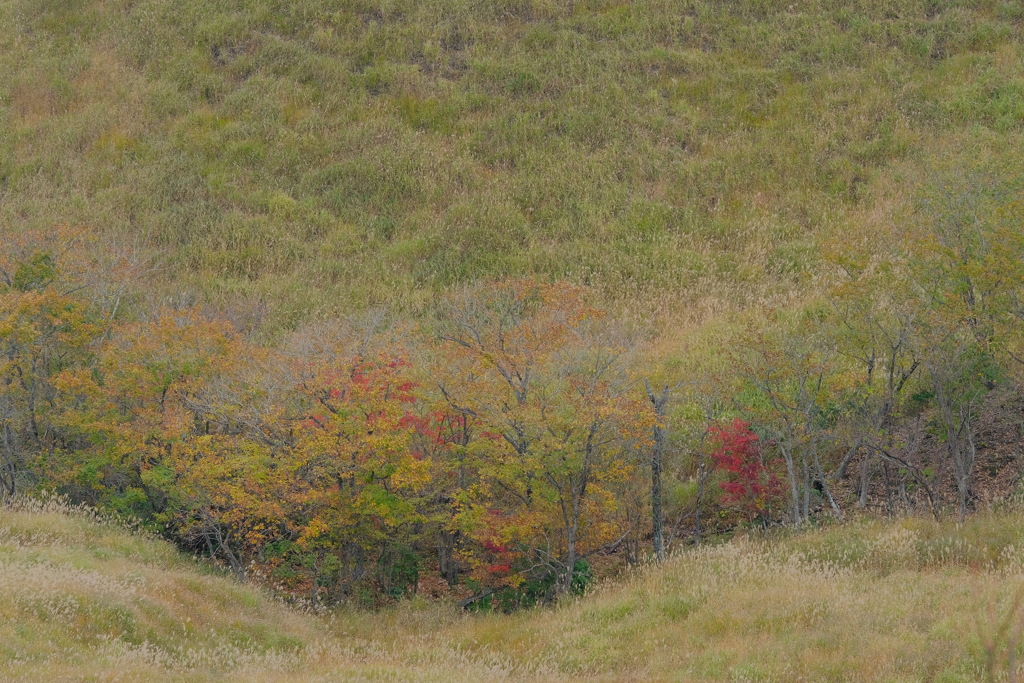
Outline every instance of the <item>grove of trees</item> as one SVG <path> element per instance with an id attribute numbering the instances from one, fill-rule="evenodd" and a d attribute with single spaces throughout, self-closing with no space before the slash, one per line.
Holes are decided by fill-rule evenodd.
<path id="1" fill-rule="evenodd" d="M 742 525 L 806 524 L 862 508 L 965 516 L 977 502 L 978 416 L 995 392 L 1018 397 L 1024 366 L 1024 245 L 1015 204 L 978 185 L 937 195 L 967 197 L 930 212 L 939 218 L 918 236 L 887 249 L 838 248 L 821 294 L 795 310 L 755 312 L 729 329 L 708 363 L 654 364 L 642 336 L 594 306 L 588 291 L 564 282 L 499 281 L 468 287 L 413 323 L 379 312 L 302 327 L 286 338 L 265 342 L 223 312 L 148 302 L 131 283 L 138 270 L 124 253 L 103 264 L 76 262 L 75 235 L 65 230 L 13 239 L 0 256 L 0 484 L 3 496 L 46 489 L 138 520 L 189 550 L 312 603 L 351 601 L 367 604 L 415 592 L 428 574 L 438 577 L 464 603 L 506 608 L 580 590 L 591 580 L 593 559 L 611 554 L 635 562 L 648 552 L 660 560 L 672 544 Z"/>

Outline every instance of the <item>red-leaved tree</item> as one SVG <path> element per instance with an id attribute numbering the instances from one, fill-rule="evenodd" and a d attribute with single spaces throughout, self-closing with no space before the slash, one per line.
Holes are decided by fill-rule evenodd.
<path id="1" fill-rule="evenodd" d="M 723 503 L 733 509 L 747 521 L 767 521 L 773 503 L 782 493 L 782 481 L 764 464 L 757 434 L 751 430 L 749 424 L 737 418 L 730 423 L 714 424 L 708 430 L 714 446 L 711 456 L 718 470 L 725 472 L 725 479 L 719 483 L 723 493 Z"/>

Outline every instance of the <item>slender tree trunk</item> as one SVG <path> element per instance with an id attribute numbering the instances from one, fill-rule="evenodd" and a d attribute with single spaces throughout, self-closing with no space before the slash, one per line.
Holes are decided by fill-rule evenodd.
<path id="1" fill-rule="evenodd" d="M 820 459 L 816 448 L 814 454 L 814 463 L 817 471 L 817 475 L 822 483 L 822 491 L 837 518 L 841 520 L 843 516 L 842 512 L 832 494 L 822 467 L 820 463 Z"/>
<path id="2" fill-rule="evenodd" d="M 659 562 L 665 559 L 664 519 L 663 508 L 662 473 L 661 444 L 655 444 L 655 454 L 652 461 L 651 503 L 652 509 L 652 536 L 653 546 L 656 558 Z"/>
<path id="3" fill-rule="evenodd" d="M 952 466 L 958 495 L 958 515 L 961 522 L 966 518 L 971 494 L 970 488 L 976 454 L 973 432 L 971 400 L 961 397 L 957 401 L 942 373 L 932 368 L 933 383 L 937 403 L 946 431 L 947 439 L 946 443 Z"/>
<path id="4" fill-rule="evenodd" d="M 970 426 L 966 423 L 961 427 L 967 433 L 957 435 L 955 445 L 951 446 L 951 450 L 955 450 L 954 461 L 954 469 L 958 491 L 958 515 L 961 522 L 966 518 L 971 496 L 971 487 L 970 487 L 975 456 L 975 448 Z"/>
<path id="5" fill-rule="evenodd" d="M 796 479 L 795 464 L 791 453 L 788 447 L 781 447 L 786 465 L 791 491 L 791 509 L 794 525 L 798 527 L 801 525 L 800 504 L 800 499 L 798 487 Z"/>
<path id="6" fill-rule="evenodd" d="M 457 565 L 454 559 L 454 551 L 456 543 L 457 532 L 453 533 L 442 528 L 439 533 L 438 544 L 439 574 L 447 581 L 449 585 L 454 585 L 457 579 Z"/>
<path id="7" fill-rule="evenodd" d="M 7 454 L 0 466 L 0 485 L 6 495 L 12 496 L 15 492 L 18 446 L 16 442 L 18 436 L 11 427 L 9 423 L 4 425 L 4 449 Z"/>
<path id="8" fill-rule="evenodd" d="M 573 484 L 571 475 L 569 479 L 572 495 L 568 510 L 562 502 L 562 508 L 566 531 L 566 543 L 565 570 L 561 582 L 556 583 L 556 593 L 562 595 L 571 592 L 577 555 L 577 544 L 582 507 L 584 502 L 589 481 L 590 468 L 593 456 L 593 439 L 596 429 L 596 423 L 591 428 L 584 451 L 584 461 L 578 484 Z"/>
<path id="9" fill-rule="evenodd" d="M 859 439 L 847 452 L 843 458 L 834 475 L 834 480 L 841 480 L 845 477 L 847 468 L 855 455 L 860 449 L 863 439 Z"/>
<path id="10" fill-rule="evenodd" d="M 231 568 L 237 579 L 244 581 L 247 579 L 247 573 L 241 560 L 232 549 L 225 534 L 222 531 L 219 525 L 215 524 L 213 530 L 217 543 L 219 549 L 227 560 Z"/>
<path id="11" fill-rule="evenodd" d="M 702 539 L 702 513 L 705 488 L 706 481 L 708 477 L 708 469 L 706 466 L 705 455 L 702 450 L 698 467 L 698 488 L 695 515 L 695 542 L 700 543 Z"/>
<path id="12" fill-rule="evenodd" d="M 802 507 L 802 515 L 803 521 L 809 521 L 810 517 L 810 491 L 811 487 L 810 470 L 807 460 L 806 453 L 801 450 L 801 464 L 803 476 Z"/>
<path id="13" fill-rule="evenodd" d="M 870 475 L 870 454 L 865 450 L 864 456 L 861 462 L 860 475 L 860 491 L 858 503 L 858 507 L 862 509 L 866 509 L 868 502 L 869 485 Z"/>
<path id="14" fill-rule="evenodd" d="M 566 518 L 566 551 L 563 563 L 563 572 L 556 582 L 555 588 L 556 596 L 564 595 L 571 591 L 574 570 L 577 557 L 576 547 L 578 526 L 578 508 L 576 498 L 572 502 L 572 519 Z M 565 508 L 563 503 L 563 514 L 565 514 Z"/>
<path id="15" fill-rule="evenodd" d="M 559 595 L 567 594 L 571 592 L 575 565 L 577 560 L 575 532 L 570 532 L 570 536 L 567 540 L 567 549 L 565 561 L 564 573 L 561 579 L 561 585 L 558 590 Z"/>
<path id="16" fill-rule="evenodd" d="M 664 561 L 666 554 L 665 546 L 663 500 L 662 472 L 666 438 L 664 421 L 665 417 L 665 407 L 669 397 L 669 388 L 665 386 L 659 397 L 654 394 L 649 381 L 645 381 L 648 396 L 659 422 L 653 428 L 653 444 L 651 458 L 651 498 L 653 549 L 658 562 Z"/>
<path id="17" fill-rule="evenodd" d="M 882 464 L 883 468 L 883 478 L 885 486 L 886 498 L 886 505 L 887 513 L 890 517 L 894 515 L 893 493 L 890 472 L 890 468 L 888 460 L 883 460 Z"/>

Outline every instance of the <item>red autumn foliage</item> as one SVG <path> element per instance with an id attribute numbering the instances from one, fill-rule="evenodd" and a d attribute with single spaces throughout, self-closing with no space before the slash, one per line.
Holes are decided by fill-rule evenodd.
<path id="1" fill-rule="evenodd" d="M 504 545 L 489 540 L 485 540 L 482 544 L 489 552 L 497 554 L 501 554 L 507 552 L 508 548 Z"/>
<path id="2" fill-rule="evenodd" d="M 719 483 L 723 493 L 723 502 L 738 512 L 749 521 L 766 518 L 774 501 L 782 494 L 782 482 L 764 463 L 760 448 L 758 435 L 750 429 L 750 424 L 737 418 L 730 423 L 712 425 L 707 431 L 716 445 L 711 455 L 716 467 L 726 473 L 726 478 Z"/>

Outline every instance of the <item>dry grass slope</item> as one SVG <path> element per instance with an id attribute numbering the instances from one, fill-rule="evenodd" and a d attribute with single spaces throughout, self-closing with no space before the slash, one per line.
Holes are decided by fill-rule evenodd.
<path id="1" fill-rule="evenodd" d="M 170 545 L 51 503 L 0 511 L 0 677 L 5 679 L 188 680 L 217 679 L 310 680 L 660 680 L 738 680 L 977 681 L 988 673 L 986 642 L 997 634 L 997 622 L 1011 612 L 1024 583 L 1024 513 L 981 513 L 962 526 L 911 519 L 898 522 L 863 521 L 806 533 L 742 539 L 679 554 L 665 566 L 643 568 L 623 581 L 556 608 L 510 615 L 468 615 L 417 600 L 378 614 L 348 611 L 318 616 L 289 608 L 256 589 L 241 585 L 177 553 Z M 1013 638 L 995 639 L 996 671 L 1005 675 L 1005 656 Z"/>
<path id="2" fill-rule="evenodd" d="M 224 679 L 449 680 L 453 668 L 463 672 L 464 680 L 498 678 L 508 668 L 496 657 L 471 657 L 449 646 L 418 646 L 416 631 L 427 632 L 426 619 L 356 614 L 330 619 L 293 609 L 257 589 L 240 584 L 178 552 L 168 543 L 124 529 L 87 512 L 52 503 L 0 509 L 0 676 L 5 680 L 219 680 Z"/>
<path id="3" fill-rule="evenodd" d="M 0 234 L 68 222 L 158 257 L 157 281 L 170 285 L 163 295 L 247 309 L 269 307 L 268 330 L 383 303 L 415 313 L 451 287 L 483 278 L 530 275 L 589 284 L 636 317 L 695 322 L 738 307 L 792 303 L 810 288 L 824 248 L 839 238 L 887 239 L 906 228 L 916 182 L 939 160 L 963 166 L 988 153 L 1011 164 L 1019 157 L 1024 127 L 1020 3 L 995 0 L 713 1 L 359 0 L 340 4 L 323 0 L 0 0 L 0 222 Z"/>

